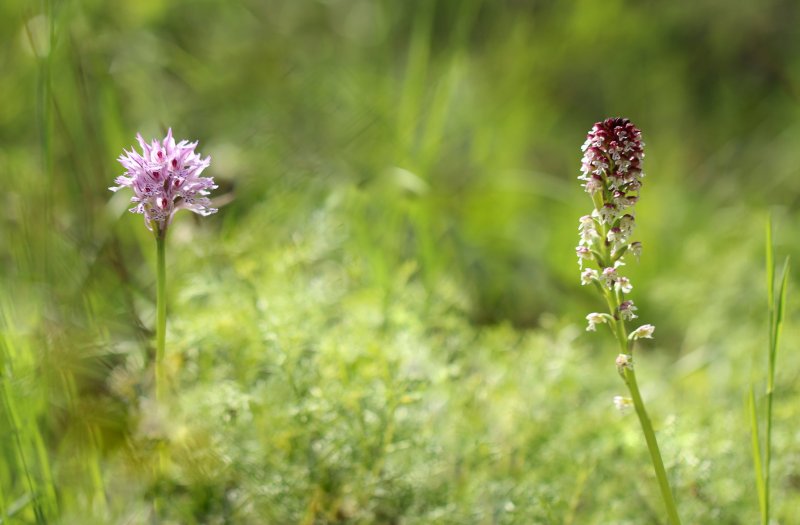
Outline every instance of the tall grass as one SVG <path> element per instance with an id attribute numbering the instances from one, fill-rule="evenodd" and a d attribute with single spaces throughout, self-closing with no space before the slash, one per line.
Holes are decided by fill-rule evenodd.
<path id="1" fill-rule="evenodd" d="M 37 419 L 43 408 L 41 386 L 29 384 L 24 380 L 36 365 L 34 356 L 25 339 L 15 328 L 21 320 L 6 297 L 1 307 L 2 335 L 0 342 L 0 386 L 2 390 L 2 413 L 10 431 L 4 435 L 7 468 L 3 482 L 10 490 L 4 490 L 2 513 L 8 518 L 31 510 L 37 524 L 48 523 L 58 515 L 58 507 L 48 453 Z"/>
<path id="2" fill-rule="evenodd" d="M 763 415 L 763 444 L 760 437 L 761 427 L 759 420 L 754 388 L 751 387 L 748 402 L 748 406 L 752 440 L 752 451 L 761 521 L 762 525 L 769 525 L 771 512 L 770 501 L 771 483 L 773 408 L 777 355 L 780 338 L 783 327 L 789 272 L 789 257 L 785 259 L 779 279 L 775 281 L 774 249 L 771 218 L 767 221 L 766 234 L 766 264 L 768 311 L 767 379 L 766 386 L 766 409 Z"/>

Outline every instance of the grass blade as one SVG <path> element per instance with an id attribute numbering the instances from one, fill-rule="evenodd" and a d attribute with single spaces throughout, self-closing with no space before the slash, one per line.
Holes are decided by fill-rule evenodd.
<path id="1" fill-rule="evenodd" d="M 751 386 L 750 407 L 750 416 L 753 433 L 753 450 L 754 460 L 757 464 L 757 483 L 762 525 L 768 525 L 770 517 L 771 456 L 773 408 L 777 351 L 779 339 L 782 329 L 787 292 L 790 263 L 788 256 L 784 262 L 781 274 L 777 302 L 775 291 L 775 275 L 774 248 L 772 240 L 772 225 L 771 218 L 767 221 L 766 234 L 766 253 L 769 327 L 768 368 L 766 399 L 765 432 L 763 454 L 763 464 L 761 460 L 761 448 L 758 442 L 758 426 L 754 395 Z"/>
<path id="2" fill-rule="evenodd" d="M 766 226 L 766 260 L 767 280 L 768 306 L 770 314 L 770 330 L 772 326 L 772 318 L 771 318 L 774 306 L 774 257 L 772 239 L 772 219 L 770 215 L 767 221 Z"/>
<path id="3" fill-rule="evenodd" d="M 786 298 L 787 293 L 788 279 L 790 267 L 790 259 L 788 255 L 784 262 L 781 275 L 781 283 L 778 295 L 778 301 L 775 310 L 775 324 L 773 328 L 773 345 L 771 349 L 771 354 L 770 358 L 772 371 L 771 372 L 774 376 L 774 367 L 778 344 L 782 329 Z"/>
<path id="4" fill-rule="evenodd" d="M 748 401 L 748 412 L 751 431 L 751 440 L 753 460 L 761 519 L 762 524 L 767 524 L 766 489 L 761 458 L 761 447 L 759 435 L 758 418 L 756 409 L 756 405 L 754 389 L 751 387 L 749 392 Z"/>

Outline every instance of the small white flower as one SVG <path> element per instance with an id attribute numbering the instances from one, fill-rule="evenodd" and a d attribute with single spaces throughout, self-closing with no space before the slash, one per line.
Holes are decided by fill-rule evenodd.
<path id="1" fill-rule="evenodd" d="M 609 316 L 608 314 L 596 313 L 591 313 L 586 316 L 588 323 L 586 331 L 596 331 L 596 327 L 598 324 L 607 323 Z"/>
<path id="2" fill-rule="evenodd" d="M 612 203 L 607 203 L 598 211 L 601 221 L 606 224 L 612 224 L 616 219 L 617 214 L 618 210 Z"/>
<path id="3" fill-rule="evenodd" d="M 646 324 L 639 327 L 629 334 L 629 339 L 634 340 L 645 338 L 651 339 L 656 327 L 650 324 Z"/>
<path id="4" fill-rule="evenodd" d="M 591 282 L 599 280 L 599 273 L 595 270 L 590 268 L 583 271 L 581 275 L 581 284 L 584 285 L 590 284 Z"/>
<path id="5" fill-rule="evenodd" d="M 625 202 L 625 206 L 631 206 L 635 205 L 639 198 L 638 196 L 628 194 L 623 197 L 623 198 Z"/>
<path id="6" fill-rule="evenodd" d="M 620 412 L 624 413 L 628 410 L 633 406 L 633 402 L 631 398 L 620 396 L 614 396 L 613 401 L 615 406 Z"/>
<path id="7" fill-rule="evenodd" d="M 591 245 L 593 240 L 598 237 L 598 235 L 594 219 L 591 216 L 587 215 L 580 218 L 579 230 L 581 239 L 580 244 L 585 245 Z"/>
<path id="8" fill-rule="evenodd" d="M 625 321 L 629 321 L 638 317 L 638 316 L 634 314 L 634 311 L 638 310 L 638 309 L 631 300 L 626 300 L 621 303 L 619 307 L 620 317 Z"/>
<path id="9" fill-rule="evenodd" d="M 592 195 L 602 190 L 604 185 L 603 186 L 602 178 L 598 175 L 593 175 L 592 177 L 588 178 L 583 186 L 586 192 Z"/>
<path id="10" fill-rule="evenodd" d="M 591 172 L 598 176 L 600 176 L 609 169 L 609 165 L 607 161 L 603 158 L 598 158 L 600 159 L 594 159 L 588 164 L 595 169 Z"/>
<path id="11" fill-rule="evenodd" d="M 642 249 L 642 243 L 637 241 L 630 244 L 628 248 L 628 251 L 636 257 L 638 262 L 641 255 Z"/>
<path id="12" fill-rule="evenodd" d="M 627 277 L 619 276 L 614 283 L 614 289 L 621 292 L 626 294 L 631 292 L 632 288 L 632 285 Z"/>
<path id="13" fill-rule="evenodd" d="M 583 261 L 592 259 L 592 252 L 588 247 L 580 245 L 576 247 L 576 254 L 578 258 L 578 264 L 582 269 Z"/>
<path id="14" fill-rule="evenodd" d="M 602 278 L 604 285 L 610 289 L 613 287 L 614 283 L 618 277 L 617 271 L 615 267 L 608 267 L 603 270 L 602 274 Z"/>
<path id="15" fill-rule="evenodd" d="M 632 235 L 635 224 L 635 220 L 633 216 L 629 214 L 625 214 L 620 218 L 619 228 L 622 232 L 624 237 L 628 237 Z"/>
<path id="16" fill-rule="evenodd" d="M 626 189 L 630 191 L 638 192 L 641 188 L 641 182 L 639 178 L 644 176 L 644 174 L 640 172 L 638 174 L 634 172 L 628 174 L 629 176 Z"/>
<path id="17" fill-rule="evenodd" d="M 618 227 L 613 227 L 615 228 L 611 228 L 607 234 L 607 239 L 609 243 L 615 244 L 619 244 L 625 241 L 626 235 L 622 229 Z"/>
<path id="18" fill-rule="evenodd" d="M 626 354 L 619 354 L 615 361 L 618 370 L 621 374 L 625 368 L 633 369 L 633 356 Z"/>

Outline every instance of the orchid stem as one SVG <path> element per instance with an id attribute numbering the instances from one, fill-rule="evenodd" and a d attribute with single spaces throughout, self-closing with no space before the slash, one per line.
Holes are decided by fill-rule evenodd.
<path id="1" fill-rule="evenodd" d="M 654 431 L 638 387 L 634 370 L 630 368 L 624 368 L 624 379 L 629 389 L 640 424 L 645 437 L 655 473 L 659 484 L 661 495 L 665 505 L 670 524 L 675 525 L 681 524 L 677 509 Z"/>
<path id="2" fill-rule="evenodd" d="M 165 245 L 166 231 L 158 229 L 156 233 L 157 253 L 157 310 L 156 333 L 155 382 L 155 392 L 156 402 L 160 409 L 163 409 L 162 405 L 165 401 L 166 381 L 164 366 L 166 323 L 166 282 Z M 156 474 L 159 478 L 165 473 L 167 462 L 166 442 L 162 439 L 157 446 L 158 457 L 157 459 Z M 163 502 L 160 496 L 156 495 L 154 502 L 154 510 L 157 516 L 163 511 Z"/>
<path id="3" fill-rule="evenodd" d="M 165 243 L 166 231 L 161 231 L 156 234 L 157 250 L 157 314 L 156 337 L 155 380 L 155 387 L 156 399 L 159 403 L 164 401 L 165 383 L 164 365 L 165 347 L 166 325 L 166 286 Z"/>

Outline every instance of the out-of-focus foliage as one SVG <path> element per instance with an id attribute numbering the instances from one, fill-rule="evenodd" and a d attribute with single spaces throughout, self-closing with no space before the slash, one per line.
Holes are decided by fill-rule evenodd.
<path id="1" fill-rule="evenodd" d="M 800 117 L 800 6 L 787 0 L 665 2 L 370 0 L 147 1 L 11 0 L 0 3 L 0 292 L 0 373 L 0 509 L 12 523 L 144 523 L 156 499 L 171 503 L 158 511 L 174 523 L 656 523 L 660 508 L 636 421 L 612 412 L 611 397 L 621 391 L 609 339 L 583 336 L 582 317 L 600 306 L 579 285 L 574 253 L 578 220 L 591 206 L 578 184 L 579 147 L 592 123 L 607 116 L 626 116 L 644 131 L 646 176 L 637 219 L 645 254 L 630 274 L 641 319 L 659 328 L 636 362 L 686 523 L 753 523 L 757 515 L 742 397 L 751 381 L 763 387 L 767 340 L 762 235 L 768 209 L 775 215 L 778 254 L 800 255 L 793 236 L 798 224 Z M 146 138 L 162 135 L 168 125 L 211 157 L 222 211 L 201 223 L 188 214 L 177 217 L 168 246 L 169 309 L 168 353 L 175 394 L 167 407 L 152 405 L 150 384 L 154 314 L 154 242 L 138 217 L 125 212 L 128 196 L 106 191 L 121 170 L 115 159 L 140 130 Z M 775 405 L 774 508 L 778 520 L 791 520 L 800 498 L 796 428 L 800 356 L 782 352 Z M 799 339 L 791 293 L 784 343 L 789 350 Z M 153 468 L 160 442 L 166 445 L 171 465 L 162 477 Z"/>

